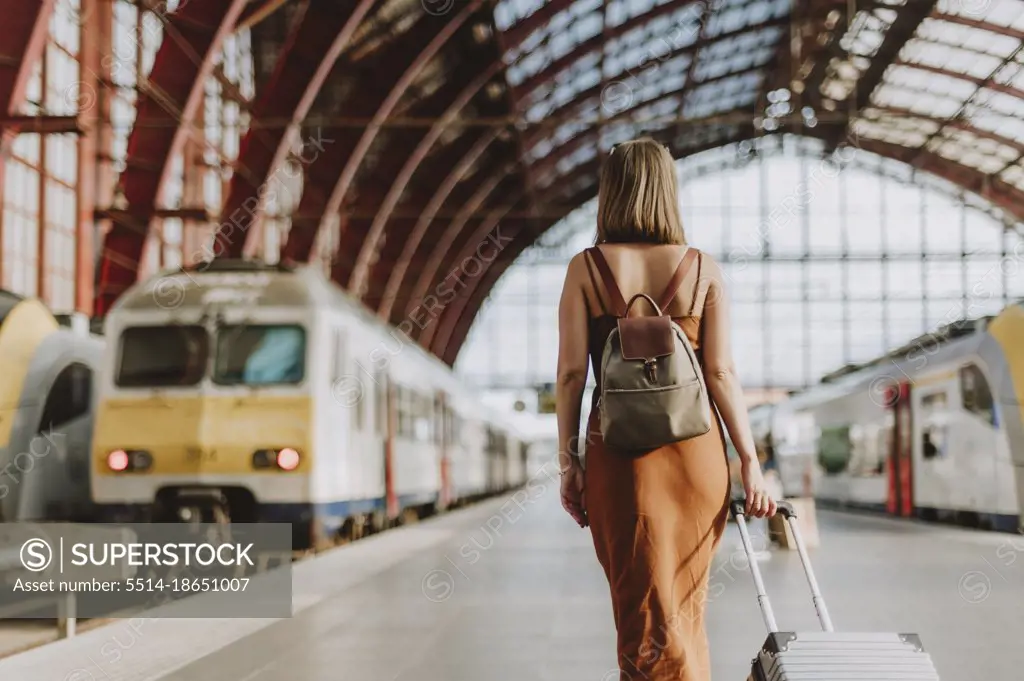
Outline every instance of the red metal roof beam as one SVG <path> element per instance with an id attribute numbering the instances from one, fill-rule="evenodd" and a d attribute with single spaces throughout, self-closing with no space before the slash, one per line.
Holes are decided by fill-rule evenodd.
<path id="1" fill-rule="evenodd" d="M 17 114 L 25 99 L 27 86 L 36 62 L 41 58 L 48 34 L 49 22 L 56 0 L 0 0 L 0 97 L 0 115 Z"/>
<path id="2" fill-rule="evenodd" d="M 497 231 L 501 232 L 503 241 L 501 250 L 485 261 L 482 257 L 478 259 L 481 269 L 473 278 L 466 278 L 465 286 L 444 310 L 436 325 L 437 332 L 427 348 L 451 366 L 457 357 L 462 343 L 458 338 L 464 339 L 463 326 L 467 332 L 485 299 L 501 276 L 524 250 L 537 239 L 544 230 L 539 228 L 536 220 L 526 220 L 516 221 L 506 220 L 499 225 Z"/>
<path id="3" fill-rule="evenodd" d="M 357 172 L 380 129 L 380 124 L 388 118 L 409 86 L 413 83 L 421 71 L 441 50 L 448 41 L 458 30 L 482 5 L 482 0 L 472 0 L 440 28 L 429 42 L 411 62 L 406 70 L 393 86 L 376 111 L 370 124 L 361 136 L 353 152 L 348 158 L 328 199 L 321 226 L 332 216 L 338 214 Z M 351 274 L 355 267 L 346 267 L 337 272 L 350 286 L 353 280 Z M 337 258 L 335 262 L 343 262 Z"/>
<path id="4" fill-rule="evenodd" d="M 416 24 L 403 34 L 402 39 L 387 42 L 383 53 L 375 55 L 372 63 L 338 64 L 324 87 L 325 95 L 333 93 L 335 87 L 353 95 L 343 103 L 348 116 L 366 119 L 366 123 L 358 127 L 318 127 L 319 136 L 329 141 L 304 164 L 304 184 L 298 208 L 291 217 L 291 224 L 281 257 L 292 262 L 305 262 L 310 259 L 321 225 L 332 217 L 327 211 L 332 189 L 354 153 L 361 138 L 387 95 L 387 91 L 381 92 L 381 85 L 397 81 L 406 70 L 408 65 L 436 36 L 436 25 L 429 14 L 420 13 Z M 314 103 L 312 120 L 323 118 L 324 108 L 338 106 L 330 100 Z M 341 215 L 342 227 L 347 227 L 347 215 Z"/>
<path id="5" fill-rule="evenodd" d="M 77 116 L 10 116 L 0 119 L 0 128 L 16 134 L 83 134 L 85 130 Z"/>
<path id="6" fill-rule="evenodd" d="M 476 286 L 467 292 L 465 301 L 456 320 L 452 324 L 452 328 L 443 347 L 439 347 L 439 357 L 450 366 L 454 365 L 476 318 L 484 302 L 490 294 L 496 284 L 523 251 L 536 241 L 538 235 L 530 233 L 529 229 L 523 228 L 501 254 L 482 275 Z"/>
<path id="7" fill-rule="evenodd" d="M 482 208 L 501 185 L 510 179 L 517 166 L 514 162 L 510 162 L 490 175 L 477 189 L 461 208 L 459 216 L 446 225 L 440 239 L 432 246 L 430 254 L 412 289 L 405 315 L 414 314 L 416 308 L 424 304 L 431 286 L 444 282 L 451 272 L 451 264 L 457 263 L 457 255 L 463 243 L 470 237 L 462 231 L 466 225 Z M 521 186 L 518 192 L 508 199 L 509 194 L 498 192 L 498 196 L 505 196 L 508 204 L 505 210 L 497 215 L 494 220 L 500 219 L 511 208 L 511 204 L 519 201 L 526 188 Z M 433 331 L 426 330 L 428 340 Z"/>
<path id="8" fill-rule="evenodd" d="M 498 65 L 494 64 L 481 73 L 457 94 L 448 107 L 412 152 L 396 176 L 389 184 L 388 191 L 359 251 L 352 275 L 349 288 L 354 291 L 362 291 L 366 285 L 371 262 L 377 254 L 384 231 L 393 211 L 417 169 L 451 122 L 459 114 L 498 71 Z"/>
<path id="9" fill-rule="evenodd" d="M 0 0 L 0 117 L 17 116 L 24 104 L 27 86 L 34 67 L 41 57 L 45 48 L 49 22 L 55 4 L 54 0 Z M 9 128 L 0 123 L 0 207 L 3 203 L 4 185 L 4 161 L 14 136 Z M 3 243 L 3 217 L 0 211 L 0 250 Z M 0 283 L 3 275 L 3 259 L 0 257 Z"/>
<path id="10" fill-rule="evenodd" d="M 104 316 L 122 292 L 136 281 L 139 263 L 163 184 L 170 170 L 170 161 L 182 147 L 193 119 L 204 97 L 206 80 L 212 75 L 214 63 L 221 51 L 223 42 L 234 28 L 238 17 L 246 4 L 246 0 L 205 0 L 185 3 L 175 12 L 165 17 L 165 38 L 159 46 L 148 81 L 150 86 L 139 90 L 135 125 L 129 135 L 126 168 L 119 181 L 129 208 L 124 216 L 116 218 L 105 238 L 99 268 L 95 312 Z"/>
<path id="11" fill-rule="evenodd" d="M 248 172 L 233 174 L 221 214 L 225 220 L 218 230 L 215 243 L 215 255 L 237 258 L 242 255 L 248 233 L 257 221 L 263 198 L 275 173 L 283 164 L 301 125 L 337 60 L 374 1 L 364 0 L 344 11 L 334 0 L 310 0 L 283 48 L 272 74 L 252 112 L 253 122 L 242 141 L 236 165 Z M 261 125 L 261 121 L 289 120 L 288 125 L 267 127 Z"/>
<path id="12" fill-rule="evenodd" d="M 485 131 L 473 146 L 451 170 L 438 186 L 418 218 L 416 223 L 404 240 L 401 252 L 397 261 L 388 275 L 379 309 L 379 316 L 389 320 L 402 284 L 409 273 L 410 266 L 424 237 L 436 216 L 456 185 L 462 181 L 469 170 L 500 135 L 500 128 L 492 131 Z"/>

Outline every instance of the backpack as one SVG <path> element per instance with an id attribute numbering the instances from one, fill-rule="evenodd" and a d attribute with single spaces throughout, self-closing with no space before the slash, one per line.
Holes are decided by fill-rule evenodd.
<path id="1" fill-rule="evenodd" d="M 708 433 L 711 427 L 711 410 L 703 375 L 694 350 L 683 330 L 663 310 L 668 308 L 698 252 L 694 247 L 687 250 L 658 303 L 642 292 L 625 302 L 604 256 L 597 247 L 586 249 L 598 269 L 618 320 L 604 345 L 600 370 L 600 392 L 598 405 L 602 438 L 609 447 L 630 452 L 653 449 Z M 654 316 L 628 316 L 635 302 L 644 298 L 656 312 Z"/>

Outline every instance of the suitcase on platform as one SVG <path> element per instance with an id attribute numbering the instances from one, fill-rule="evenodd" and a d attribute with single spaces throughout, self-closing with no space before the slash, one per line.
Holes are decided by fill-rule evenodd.
<path id="1" fill-rule="evenodd" d="M 792 506 L 785 502 L 779 502 L 779 511 L 789 524 L 810 588 L 815 608 L 823 631 L 805 633 L 779 632 L 753 551 L 744 516 L 744 501 L 733 501 L 730 506 L 737 523 L 754 582 L 762 615 L 769 633 L 762 648 L 752 662 L 751 680 L 756 681 L 940 681 L 935 667 L 916 634 L 835 632 L 811 565 Z"/>

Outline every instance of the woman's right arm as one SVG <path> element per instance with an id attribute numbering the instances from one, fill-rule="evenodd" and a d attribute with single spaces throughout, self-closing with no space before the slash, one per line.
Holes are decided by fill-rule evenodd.
<path id="1" fill-rule="evenodd" d="M 755 449 L 755 445 L 749 422 L 745 397 L 734 365 L 730 337 L 730 307 L 724 284 L 724 278 L 718 264 L 704 253 L 703 271 L 707 274 L 699 284 L 708 288 L 701 320 L 703 337 L 702 341 L 705 379 L 708 390 L 728 431 L 731 440 L 741 460 L 747 505 L 746 514 L 761 517 L 774 515 L 776 503 L 767 492 Z"/>

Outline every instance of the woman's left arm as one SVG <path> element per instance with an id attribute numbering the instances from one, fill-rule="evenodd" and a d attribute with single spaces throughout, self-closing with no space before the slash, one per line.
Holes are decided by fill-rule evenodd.
<path id="1" fill-rule="evenodd" d="M 559 466 L 562 471 L 577 463 L 580 452 L 579 437 L 581 406 L 588 373 L 588 313 L 581 275 L 584 268 L 583 255 L 579 254 L 570 261 L 559 305 L 559 349 L 557 366 L 556 409 L 559 440 Z"/>

